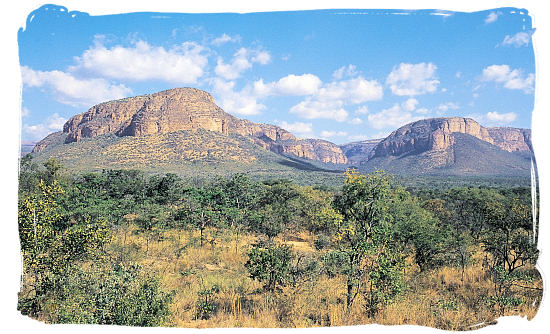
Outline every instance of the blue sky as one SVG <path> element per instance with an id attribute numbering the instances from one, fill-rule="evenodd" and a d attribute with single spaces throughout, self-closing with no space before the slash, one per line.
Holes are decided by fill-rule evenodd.
<path id="1" fill-rule="evenodd" d="M 238 14 L 182 14 L 144 13 L 96 16 L 49 5 L 30 13 L 25 29 L 19 31 L 18 38 L 23 87 L 22 104 L 22 141 L 39 140 L 49 133 L 60 130 L 67 119 L 103 101 L 151 93 L 175 87 L 196 87 L 210 92 L 225 111 L 251 121 L 276 124 L 302 137 L 322 138 L 339 144 L 359 140 L 383 137 L 400 126 L 418 119 L 433 117 L 463 116 L 472 117 L 485 126 L 531 127 L 531 115 L 534 103 L 535 60 L 531 39 L 533 33 L 530 16 L 524 9 L 502 8 L 472 13 L 430 11 L 370 10 L 336 10 Z"/>

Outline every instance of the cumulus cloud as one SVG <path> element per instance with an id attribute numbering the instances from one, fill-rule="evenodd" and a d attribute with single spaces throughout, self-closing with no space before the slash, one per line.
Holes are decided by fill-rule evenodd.
<path id="1" fill-rule="evenodd" d="M 420 63 L 416 64 L 402 63 L 398 66 L 393 68 L 392 72 L 387 76 L 386 83 L 390 88 L 393 94 L 400 96 L 412 96 L 435 92 L 439 83 L 439 81 L 436 76 L 437 66 L 432 63 Z"/>
<path id="2" fill-rule="evenodd" d="M 368 107 L 363 105 L 364 106 L 361 106 L 354 111 L 357 114 L 367 114 L 368 112 Z"/>
<path id="3" fill-rule="evenodd" d="M 513 46 L 517 48 L 522 46 L 526 46 L 529 45 L 531 38 L 532 32 L 519 32 L 511 36 L 510 35 L 506 35 L 501 45 L 506 46 Z"/>
<path id="4" fill-rule="evenodd" d="M 357 104 L 369 101 L 380 100 L 383 95 L 383 90 L 381 85 L 375 80 L 367 80 L 360 76 L 358 77 L 340 81 L 335 81 L 326 85 L 319 90 L 317 97 L 321 100 L 344 100 L 349 103 L 353 104 Z"/>
<path id="5" fill-rule="evenodd" d="M 497 21 L 499 16 L 502 15 L 502 12 L 498 11 L 500 12 L 490 12 L 484 20 L 485 24 L 488 24 L 493 23 Z"/>
<path id="6" fill-rule="evenodd" d="M 257 97 L 246 88 L 239 91 L 235 91 L 235 83 L 232 81 L 225 81 L 219 78 L 215 78 L 212 83 L 214 96 L 219 97 L 219 101 L 217 101 L 222 108 L 228 113 L 240 115 L 254 115 L 259 113 L 267 107 L 257 101 Z"/>
<path id="7" fill-rule="evenodd" d="M 298 96 L 305 95 L 311 95 L 317 92 L 322 83 L 322 81 L 316 76 L 312 74 L 307 74 L 297 75 L 291 74 L 282 78 L 276 82 L 264 83 L 263 78 L 253 83 L 254 91 L 258 96 L 281 95 L 294 95 Z"/>
<path id="8" fill-rule="evenodd" d="M 278 122 L 277 120 L 276 124 L 280 126 L 282 128 L 292 133 L 297 136 L 302 138 L 311 137 L 313 136 L 313 128 L 311 123 L 298 122 L 290 123 L 289 123 L 285 121 Z"/>
<path id="9" fill-rule="evenodd" d="M 233 56 L 231 63 L 224 63 L 223 59 L 220 56 L 217 61 L 217 65 L 214 70 L 217 75 L 227 80 L 233 80 L 239 78 L 244 71 L 252 67 L 253 63 L 258 63 L 262 65 L 268 64 L 271 58 L 269 53 L 265 51 L 254 50 L 245 48 L 240 48 Z"/>
<path id="10" fill-rule="evenodd" d="M 481 114 L 470 115 L 466 116 L 475 119 L 479 122 L 485 125 L 494 126 L 499 126 L 508 125 L 514 122 L 517 118 L 517 114 L 513 112 L 503 113 L 498 113 L 497 111 L 493 111 L 485 114 L 479 115 Z"/>
<path id="11" fill-rule="evenodd" d="M 488 112 L 485 117 L 488 121 L 500 124 L 507 124 L 512 122 L 516 120 L 517 116 L 516 114 L 512 112 L 506 113 L 499 113 L 495 111 L 491 112 Z"/>
<path id="12" fill-rule="evenodd" d="M 342 122 L 346 120 L 348 116 L 348 112 L 343 108 L 343 102 L 338 100 L 328 101 L 322 101 L 310 98 L 305 100 L 294 106 L 290 108 L 290 113 L 296 114 L 303 118 L 308 119 L 330 119 L 334 120 L 338 122 Z"/>
<path id="13" fill-rule="evenodd" d="M 522 90 L 525 94 L 534 92 L 534 84 L 535 76 L 532 72 L 525 77 L 520 69 L 511 69 L 509 66 L 504 64 L 505 65 L 492 65 L 485 68 L 482 72 L 481 80 L 490 82 L 490 81 L 502 84 L 505 88 L 513 90 Z"/>
<path id="14" fill-rule="evenodd" d="M 193 42 L 186 42 L 167 49 L 161 46 L 153 46 L 144 41 L 139 41 L 130 47 L 124 47 L 119 45 L 109 48 L 103 45 L 97 38 L 94 46 L 85 51 L 80 57 L 75 57 L 76 65 L 69 68 L 70 72 L 84 71 L 102 77 L 135 81 L 158 80 L 181 84 L 194 84 L 205 72 L 208 61 L 207 57 L 204 53 L 205 48 Z"/>
<path id="15" fill-rule="evenodd" d="M 319 119 L 317 118 L 332 119 L 341 122 L 345 121 L 348 117 L 348 113 L 343 107 L 381 99 L 383 95 L 383 90 L 381 85 L 375 80 L 367 80 L 360 76 L 358 77 L 337 81 L 322 85 L 315 94 L 309 96 L 303 101 L 291 108 L 290 112 L 298 115 L 303 118 L 310 119 Z"/>
<path id="16" fill-rule="evenodd" d="M 419 102 L 414 98 L 410 98 L 402 104 L 402 108 L 406 111 L 411 111 L 415 110 L 416 107 Z"/>
<path id="17" fill-rule="evenodd" d="M 426 108 L 419 108 L 414 111 L 419 114 L 425 115 L 429 113 L 429 110 Z"/>
<path id="18" fill-rule="evenodd" d="M 219 46 L 230 42 L 234 43 L 235 42 L 239 42 L 241 39 L 242 38 L 238 35 L 232 36 L 228 35 L 225 33 L 224 32 L 221 36 L 216 38 L 212 40 L 211 44 L 217 46 Z"/>
<path id="19" fill-rule="evenodd" d="M 71 74 L 60 71 L 36 71 L 26 66 L 21 67 L 22 77 L 22 81 L 25 87 L 46 87 L 53 91 L 55 98 L 58 102 L 74 106 L 88 106 L 102 102 L 126 97 L 132 93 L 131 89 L 121 84 L 113 84 L 102 78 L 82 79 L 76 77 Z"/>
<path id="20" fill-rule="evenodd" d="M 353 77 L 357 75 L 358 73 L 355 65 L 351 64 L 347 66 L 343 66 L 333 72 L 333 78 L 337 80 L 341 80 L 345 77 Z"/>
<path id="21" fill-rule="evenodd" d="M 58 113 L 54 113 L 54 114 L 50 116 L 42 123 L 33 125 L 23 124 L 22 129 L 23 133 L 25 133 L 27 138 L 31 140 L 38 140 L 42 139 L 51 133 L 62 130 L 63 126 L 67 120 L 59 115 Z"/>
<path id="22" fill-rule="evenodd" d="M 357 117 L 354 118 L 349 121 L 349 124 L 356 125 L 362 124 L 363 120 Z"/>
<path id="23" fill-rule="evenodd" d="M 326 139 L 334 137 L 339 137 L 346 136 L 347 134 L 347 132 L 343 131 L 337 131 L 327 130 L 323 130 L 320 135 L 320 137 Z"/>
<path id="24" fill-rule="evenodd" d="M 396 128 L 411 122 L 423 118 L 413 114 L 409 111 L 404 110 L 403 105 L 395 104 L 392 107 L 385 109 L 380 112 L 368 115 L 368 121 L 370 126 L 376 129 L 392 128 Z"/>
<path id="25" fill-rule="evenodd" d="M 440 104 L 437 108 L 437 110 L 442 112 L 446 112 L 449 110 L 455 110 L 459 109 L 459 105 L 457 103 L 453 102 L 447 102 Z"/>

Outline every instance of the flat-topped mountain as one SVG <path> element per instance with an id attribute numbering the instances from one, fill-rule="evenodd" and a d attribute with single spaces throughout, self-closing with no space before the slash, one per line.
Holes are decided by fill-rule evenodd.
<path id="1" fill-rule="evenodd" d="M 130 136 L 135 137 L 184 131 L 206 130 L 227 135 L 231 134 L 245 136 L 252 138 L 254 142 L 264 148 L 280 154 L 287 154 L 318 161 L 325 163 L 342 164 L 347 163 L 347 159 L 339 147 L 327 141 L 319 140 L 300 140 L 288 131 L 273 125 L 256 123 L 234 117 L 218 107 L 210 94 L 202 90 L 191 88 L 176 88 L 148 95 L 140 96 L 102 103 L 92 107 L 86 112 L 72 117 L 64 124 L 63 131 L 66 136 L 64 141 L 66 144 L 80 141 L 85 138 L 93 138 L 98 136 L 110 134 L 120 137 Z M 34 152 L 39 152 L 45 148 L 50 141 L 46 138 L 35 146 Z"/>
<path id="2" fill-rule="evenodd" d="M 504 128 L 485 128 L 471 118 L 450 117 L 426 119 L 408 124 L 396 130 L 380 142 L 371 150 L 370 155 L 361 161 L 362 167 L 370 170 L 378 168 L 386 169 L 398 173 L 422 174 L 429 173 L 517 175 L 530 173 L 532 150 L 530 129 Z"/>
<path id="3" fill-rule="evenodd" d="M 396 130 L 378 144 L 372 151 L 372 157 L 397 156 L 407 153 L 419 153 L 431 150 L 444 150 L 452 146 L 455 140 L 454 133 L 461 133 L 470 135 L 481 140 L 497 146 L 506 151 L 531 151 L 531 131 L 527 129 L 505 128 L 485 128 L 472 119 L 468 118 L 451 117 L 449 118 L 434 118 L 417 121 L 406 125 Z"/>

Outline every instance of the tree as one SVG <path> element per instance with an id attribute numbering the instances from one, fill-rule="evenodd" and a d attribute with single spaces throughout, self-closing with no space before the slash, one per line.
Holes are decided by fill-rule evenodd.
<path id="1" fill-rule="evenodd" d="M 507 200 L 501 197 L 501 200 L 487 202 L 484 212 L 487 224 L 486 235 L 483 240 L 485 250 L 492 256 L 493 262 L 492 267 L 499 266 L 510 274 L 519 268 L 529 264 L 535 264 L 538 257 L 538 251 L 534 236 L 536 232 L 533 226 L 532 212 L 530 206 L 523 203 L 518 199 L 511 199 Z"/>
<path id="2" fill-rule="evenodd" d="M 25 314 L 37 315 L 41 310 L 43 303 L 51 294 L 55 294 L 61 287 L 63 278 L 68 274 L 73 266 L 78 263 L 99 258 L 103 252 L 103 245 L 108 241 L 109 233 L 106 222 L 102 220 L 91 220 L 87 219 L 81 222 L 68 222 L 61 212 L 58 202 L 59 198 L 63 196 L 64 192 L 55 179 L 48 185 L 41 179 L 39 183 L 40 194 L 25 195 L 20 198 L 19 205 L 19 233 L 24 267 L 24 286 L 25 294 L 20 295 L 19 309 Z"/>
<path id="3" fill-rule="evenodd" d="M 248 259 L 245 266 L 248 271 L 251 278 L 259 281 L 264 282 L 264 288 L 268 291 L 274 291 L 277 287 L 286 285 L 289 279 L 289 273 L 291 266 L 291 262 L 294 257 L 291 247 L 286 245 L 280 245 L 272 243 L 269 243 L 264 245 L 254 245 L 248 252 Z"/>
<path id="4" fill-rule="evenodd" d="M 195 227 L 200 231 L 200 246 L 202 247 L 206 236 L 206 232 L 207 228 L 215 226 L 219 219 L 219 213 L 216 207 L 214 198 L 218 193 L 214 191 L 209 191 L 204 188 L 194 188 L 189 190 L 183 198 L 182 207 L 178 209 L 175 215 L 175 220 L 180 221 Z"/>
<path id="5" fill-rule="evenodd" d="M 173 293 L 164 292 L 160 287 L 160 282 L 156 277 L 142 273 L 140 265 L 131 265 L 127 266 L 116 264 L 110 270 L 103 272 L 92 272 L 81 269 L 75 270 L 64 282 L 62 289 L 56 298 L 55 321 L 61 323 L 96 324 L 133 326 L 145 327 L 162 325 L 170 313 L 169 306 L 173 298 Z"/>
<path id="6" fill-rule="evenodd" d="M 345 172 L 346 179 L 341 192 L 334 201 L 336 207 L 344 218 L 337 228 L 335 239 L 340 252 L 346 256 L 347 293 L 346 304 L 349 311 L 355 298 L 360 291 L 365 274 L 371 278 L 371 296 L 376 288 L 379 293 L 383 291 L 385 285 L 394 284 L 388 280 L 401 280 L 400 274 L 381 276 L 382 272 L 390 270 L 395 272 L 402 262 L 395 246 L 394 233 L 392 229 L 394 221 L 389 209 L 394 195 L 391 186 L 391 178 L 381 170 L 367 176 L 361 175 L 352 169 Z M 387 261 L 393 251 L 394 255 L 391 261 Z"/>

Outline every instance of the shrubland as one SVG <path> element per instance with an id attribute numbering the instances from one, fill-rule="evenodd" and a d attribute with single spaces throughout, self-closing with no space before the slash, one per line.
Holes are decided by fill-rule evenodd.
<path id="1" fill-rule="evenodd" d="M 146 326 L 205 327 L 306 327 L 369 324 L 414 324 L 452 330 L 466 330 L 489 324 L 502 315 L 535 316 L 542 296 L 542 280 L 535 266 L 537 258 L 537 211 L 532 209 L 530 188 L 463 187 L 446 189 L 422 188 L 408 191 L 382 170 L 365 176 L 351 169 L 346 172 L 340 187 L 302 186 L 288 180 L 252 180 L 244 173 L 202 182 L 190 182 L 174 174 L 148 175 L 133 170 L 116 170 L 70 175 L 52 158 L 39 167 L 28 155 L 21 162 L 19 198 L 19 232 L 24 269 L 18 307 L 23 314 L 48 323 L 83 323 Z"/>

